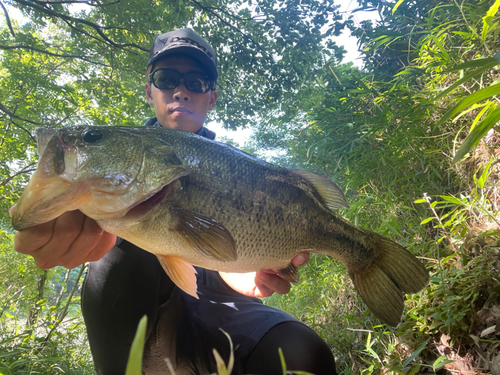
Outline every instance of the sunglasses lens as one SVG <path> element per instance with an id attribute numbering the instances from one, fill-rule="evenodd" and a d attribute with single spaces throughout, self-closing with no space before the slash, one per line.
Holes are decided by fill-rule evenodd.
<path id="1" fill-rule="evenodd" d="M 198 93 L 205 93 L 211 90 L 213 85 L 213 82 L 202 74 L 197 72 L 190 72 L 183 74 L 171 69 L 160 68 L 156 70 L 151 74 L 150 78 L 152 82 L 158 89 L 169 90 L 173 89 L 179 86 L 181 78 L 184 80 L 184 84 L 188 90 Z"/>
<path id="2" fill-rule="evenodd" d="M 185 74 L 185 84 L 187 88 L 191 91 L 199 93 L 207 93 L 211 88 L 213 82 L 199 73 L 193 72 Z"/>
<path id="3" fill-rule="evenodd" d="M 180 79 L 180 74 L 174 70 L 164 69 L 159 69 L 154 72 L 152 79 L 153 83 L 157 88 L 166 90 L 173 89 L 179 85 Z"/>

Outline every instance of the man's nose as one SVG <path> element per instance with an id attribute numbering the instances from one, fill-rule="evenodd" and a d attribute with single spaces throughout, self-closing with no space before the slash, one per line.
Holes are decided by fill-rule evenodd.
<path id="1" fill-rule="evenodd" d="M 178 87 L 174 89 L 173 98 L 176 101 L 189 102 L 191 98 L 190 92 L 187 89 L 182 81 L 181 82 Z"/>

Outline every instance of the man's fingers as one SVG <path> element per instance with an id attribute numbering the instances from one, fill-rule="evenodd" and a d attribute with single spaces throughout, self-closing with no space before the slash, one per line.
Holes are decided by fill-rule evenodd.
<path id="1" fill-rule="evenodd" d="M 263 285 L 256 285 L 256 286 L 253 293 L 255 297 L 261 298 L 264 297 L 268 297 L 275 293 L 274 292 Z"/>
<path id="2" fill-rule="evenodd" d="M 96 261 L 102 258 L 109 250 L 115 246 L 116 242 L 117 236 L 107 232 L 103 232 L 98 243 L 91 251 L 88 255 L 86 261 Z"/>
<path id="3" fill-rule="evenodd" d="M 83 219 L 80 231 L 70 244 L 68 249 L 58 258 L 58 264 L 69 268 L 73 268 L 88 261 L 98 260 L 112 248 L 116 241 L 116 236 L 115 236 L 103 231 L 95 221 L 81 214 Z"/>
<path id="4" fill-rule="evenodd" d="M 25 229 L 22 231 L 17 231 L 14 240 L 14 250 L 20 253 L 32 255 L 35 251 L 39 249 L 45 245 L 49 242 L 53 234 L 53 229 L 55 225 L 56 220 L 52 220 L 52 221 L 32 227 Z"/>
<path id="5" fill-rule="evenodd" d="M 9 211 L 9 216 L 13 216 L 12 215 L 17 205 L 17 203 L 14 204 L 14 205 L 10 207 L 8 213 Z"/>
<path id="6" fill-rule="evenodd" d="M 270 295 L 274 292 L 280 294 L 285 294 L 289 292 L 291 287 L 290 282 L 284 279 L 277 275 L 264 272 L 257 272 L 255 279 L 255 283 L 261 292 L 264 292 L 264 290 L 271 291 Z"/>
<path id="7" fill-rule="evenodd" d="M 78 210 L 65 213 L 55 220 L 16 233 L 14 244 L 15 250 L 22 253 L 32 255 L 38 268 L 45 269 L 60 266 L 72 268 L 89 261 L 98 260 L 112 248 L 116 241 L 116 236 L 103 231 L 94 220 L 87 217 Z"/>
<path id="8" fill-rule="evenodd" d="M 46 269 L 62 265 L 67 267 L 66 260 L 63 258 L 70 248 L 72 244 L 81 232 L 85 217 L 80 211 L 71 211 L 63 214 L 55 220 L 52 237 L 50 239 L 47 243 L 31 254 L 33 257 L 37 266 L 42 269 Z"/>

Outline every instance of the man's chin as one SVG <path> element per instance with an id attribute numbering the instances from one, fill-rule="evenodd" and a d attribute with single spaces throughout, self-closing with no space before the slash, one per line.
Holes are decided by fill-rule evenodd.
<path id="1" fill-rule="evenodd" d="M 168 121 L 162 122 L 159 119 L 159 122 L 161 126 L 166 128 L 186 131 L 190 132 L 195 133 L 202 127 L 202 124 L 194 123 L 190 121 L 186 121 L 185 116 L 176 116 L 167 120 Z M 182 121 L 183 117 L 184 121 Z"/>

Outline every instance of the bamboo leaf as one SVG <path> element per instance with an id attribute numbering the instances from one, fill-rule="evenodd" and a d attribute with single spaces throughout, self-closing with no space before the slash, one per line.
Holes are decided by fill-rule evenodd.
<path id="1" fill-rule="evenodd" d="M 498 23 L 494 24 L 492 24 L 495 15 L 498 11 L 500 4 L 500 0 L 496 0 L 494 4 L 491 6 L 486 14 L 487 15 L 483 17 L 483 27 L 481 35 L 481 40 L 484 41 L 488 35 L 489 31 L 495 29 L 495 26 L 498 26 Z"/>
<path id="2" fill-rule="evenodd" d="M 489 113 L 480 123 L 478 123 L 466 138 L 463 143 L 459 148 L 456 153 L 453 162 L 455 163 L 462 159 L 468 152 L 478 144 L 481 139 L 500 119 L 500 107 L 499 107 Z"/>
<path id="3" fill-rule="evenodd" d="M 433 220 L 434 218 L 435 217 L 430 217 L 425 219 L 419 224 L 422 225 L 423 225 Z"/>
<path id="4" fill-rule="evenodd" d="M 398 1 L 394 6 L 392 10 L 393 15 L 394 13 L 398 8 L 404 1 L 405 0 L 398 0 Z"/>
<path id="5" fill-rule="evenodd" d="M 469 73 L 449 87 L 435 98 L 436 101 L 440 99 L 446 95 L 460 85 L 464 83 L 470 79 L 499 64 L 494 58 L 489 58 L 487 59 L 481 59 L 481 63 L 479 68 Z M 466 68 L 457 69 L 458 67 L 452 70 L 461 70 Z M 474 61 L 479 61 L 478 59 Z"/>
<path id="6" fill-rule="evenodd" d="M 441 119 L 437 124 L 438 126 L 442 124 L 452 117 L 457 114 L 464 109 L 475 103 L 493 96 L 500 94 L 500 84 L 497 83 L 481 89 L 470 95 L 469 95 L 448 111 Z"/>
<path id="7" fill-rule="evenodd" d="M 463 203 L 463 202 L 456 198 L 451 196 L 447 196 L 442 195 L 438 196 L 448 202 L 458 205 L 462 205 Z"/>

